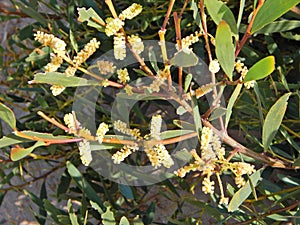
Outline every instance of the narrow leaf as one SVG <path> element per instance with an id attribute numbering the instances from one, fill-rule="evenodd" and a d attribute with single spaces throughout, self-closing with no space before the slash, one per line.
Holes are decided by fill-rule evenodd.
<path id="1" fill-rule="evenodd" d="M 159 67 L 158 69 L 157 61 L 155 53 L 152 46 L 151 48 L 150 46 L 149 50 L 149 54 L 148 52 L 149 58 L 149 60 L 152 66 L 152 67 L 155 71 L 157 74 L 159 71 Z"/>
<path id="2" fill-rule="evenodd" d="M 131 187 L 126 185 L 120 184 L 119 185 L 120 192 L 122 193 L 123 197 L 124 196 L 128 199 L 134 199 L 134 197 Z"/>
<path id="3" fill-rule="evenodd" d="M 105 209 L 105 208 L 102 202 L 97 193 L 85 179 L 77 168 L 69 161 L 68 161 L 66 165 L 69 173 L 75 182 L 78 187 L 79 188 L 84 192 L 89 199 L 96 203 L 103 209 Z"/>
<path id="4" fill-rule="evenodd" d="M 204 30 L 203 29 L 200 16 L 199 11 L 198 4 L 194 1 L 196 0 L 192 0 L 191 4 L 191 8 L 193 11 L 193 17 L 196 24 L 196 26 L 197 24 L 199 28 L 200 26 L 200 30 Z"/>
<path id="5" fill-rule="evenodd" d="M 232 40 L 231 31 L 229 26 L 223 19 L 219 24 L 217 29 L 216 36 L 216 55 L 222 68 L 231 81 L 232 79 L 232 74 L 234 69 L 235 55 L 234 56 L 235 52 L 234 46 Z"/>
<path id="6" fill-rule="evenodd" d="M 227 129 L 228 125 L 229 122 L 231 117 L 232 111 L 232 109 L 240 93 L 241 89 L 243 85 L 242 84 L 238 84 L 235 89 L 230 98 L 228 103 L 225 119 L 225 129 Z"/>
<path id="7" fill-rule="evenodd" d="M 265 150 L 269 148 L 269 147 L 279 128 L 284 116 L 287 106 L 287 102 L 291 93 L 287 93 L 278 99 L 274 105 L 270 108 L 269 112 L 268 112 L 263 125 L 262 134 L 262 142 Z"/>
<path id="8" fill-rule="evenodd" d="M 17 2 L 16 4 L 21 8 L 22 12 L 23 12 L 40 23 L 44 26 L 47 26 L 47 20 L 39 13 L 38 12 L 38 11 L 26 5 L 21 2 Z"/>
<path id="9" fill-rule="evenodd" d="M 69 215 L 70 220 L 72 225 L 79 225 L 76 214 L 74 213 L 72 205 L 71 199 L 69 199 L 67 204 Z"/>
<path id="10" fill-rule="evenodd" d="M 285 20 L 281 21 L 276 21 L 271 23 L 267 25 L 261 29 L 255 32 L 256 34 L 273 33 L 278 32 L 282 32 L 294 29 L 300 27 L 300 21 L 296 20 Z"/>
<path id="11" fill-rule="evenodd" d="M 57 72 L 52 72 L 48 73 L 39 73 L 34 76 L 34 80 L 33 80 L 29 82 L 33 84 L 38 83 L 44 83 L 54 85 L 58 85 L 66 87 L 88 86 L 93 85 L 99 85 L 100 83 L 94 80 L 89 80 L 82 78 L 73 76 L 71 77 L 67 77 L 65 74 Z"/>
<path id="12" fill-rule="evenodd" d="M 42 141 L 38 141 L 31 147 L 27 148 L 23 148 L 19 147 L 13 148 L 12 147 L 10 156 L 13 161 L 16 161 L 21 159 L 27 156 L 36 148 L 41 146 L 45 146 L 46 144 Z"/>
<path id="13" fill-rule="evenodd" d="M 263 5 L 257 14 L 254 20 L 253 25 L 250 33 L 254 33 L 262 28 L 268 24 L 269 24 L 275 20 L 280 17 L 288 11 L 294 6 L 300 3 L 300 1 L 298 0 L 279 0 L 281 1 L 275 0 L 267 0 Z"/>
<path id="14" fill-rule="evenodd" d="M 212 19 L 217 25 L 223 20 L 229 25 L 232 32 L 236 38 L 237 39 L 238 38 L 238 34 L 236 21 L 234 16 L 232 12 L 224 2 L 216 0 L 205 0 L 205 5 L 208 11 L 208 12 Z"/>
<path id="15" fill-rule="evenodd" d="M 12 110 L 5 105 L 1 103 L 0 104 L 0 119 L 1 119 L 5 122 L 13 129 L 17 128 L 16 127 L 16 121 L 15 116 Z"/>
<path id="16" fill-rule="evenodd" d="M 171 64 L 174 65 L 178 66 L 187 67 L 195 66 L 198 62 L 198 58 L 196 54 L 190 50 L 183 49 L 183 50 L 178 51 L 171 60 Z"/>
<path id="17" fill-rule="evenodd" d="M 228 206 L 228 211 L 231 212 L 236 211 L 239 207 L 248 197 L 251 194 L 252 190 L 250 183 L 250 180 L 248 180 L 244 186 L 239 190 L 235 193 L 230 202 Z M 250 176 L 251 181 L 254 187 L 256 186 L 261 176 L 263 169 L 260 169 Z"/>
<path id="18" fill-rule="evenodd" d="M 184 91 L 186 94 L 191 83 L 193 77 L 191 73 L 190 73 L 186 75 L 184 83 Z"/>
<path id="19" fill-rule="evenodd" d="M 198 138 L 200 138 L 201 134 L 200 135 L 202 128 L 202 124 L 199 108 L 197 100 L 194 96 L 192 99 L 193 105 L 193 114 L 194 122 L 196 129 L 197 135 L 198 133 Z"/>
<path id="20" fill-rule="evenodd" d="M 245 77 L 243 81 L 246 82 L 253 80 L 258 80 L 263 78 L 267 76 L 273 72 L 275 68 L 275 57 L 273 56 L 269 56 L 262 59 L 256 63 L 250 68 Z"/>
<path id="21" fill-rule="evenodd" d="M 102 32 L 106 31 L 105 30 L 105 28 L 98 23 L 93 20 L 93 18 L 99 21 L 103 24 L 105 24 L 105 23 L 99 15 L 95 12 L 93 8 L 89 8 L 88 10 L 85 8 L 78 8 L 78 10 L 79 16 L 78 21 L 83 22 L 87 22 L 87 25 L 95 28 Z"/>
<path id="22" fill-rule="evenodd" d="M 4 137 L 0 139 L 0 149 L 4 147 L 10 146 L 11 145 L 18 144 L 24 142 L 28 142 L 28 140 L 26 139 L 21 138 L 12 134 L 11 134 L 7 136 L 4 136 Z"/>

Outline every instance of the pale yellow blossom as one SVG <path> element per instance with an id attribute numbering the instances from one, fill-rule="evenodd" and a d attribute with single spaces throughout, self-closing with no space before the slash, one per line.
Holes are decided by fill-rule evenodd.
<path id="1" fill-rule="evenodd" d="M 132 36 L 128 36 L 128 41 L 132 47 L 132 50 L 138 54 L 142 53 L 144 50 L 144 45 L 141 38 L 137 35 L 130 35 Z"/>
<path id="2" fill-rule="evenodd" d="M 209 71 L 213 73 L 217 73 L 220 69 L 220 67 L 219 63 L 217 59 L 213 60 L 212 60 L 209 65 Z"/>
<path id="3" fill-rule="evenodd" d="M 106 123 L 102 122 L 99 126 L 96 133 L 96 140 L 101 144 L 103 140 L 104 136 L 109 130 L 108 125 Z"/>
<path id="4" fill-rule="evenodd" d="M 123 60 L 126 56 L 126 48 L 125 35 L 124 37 L 123 33 L 117 33 L 114 37 L 114 55 L 116 59 Z"/>
<path id="5" fill-rule="evenodd" d="M 62 93 L 65 89 L 65 87 L 60 85 L 52 85 L 50 88 L 50 89 L 52 92 L 53 96 L 56 96 Z"/>
<path id="6" fill-rule="evenodd" d="M 91 151 L 90 144 L 85 138 L 83 141 L 79 142 L 79 152 L 82 163 L 86 166 L 88 166 L 92 160 L 92 156 Z"/>
<path id="7" fill-rule="evenodd" d="M 122 20 L 128 19 L 132 19 L 141 13 L 142 9 L 142 6 L 140 4 L 134 3 L 133 4 L 124 10 L 120 13 L 119 18 Z"/>
<path id="8" fill-rule="evenodd" d="M 118 80 L 120 83 L 126 84 L 130 79 L 129 74 L 127 68 L 123 68 L 125 69 L 121 69 L 117 70 Z"/>
<path id="9" fill-rule="evenodd" d="M 114 35 L 124 26 L 124 22 L 118 18 L 112 18 L 110 17 L 106 19 L 106 23 L 105 32 L 107 36 L 111 36 Z"/>

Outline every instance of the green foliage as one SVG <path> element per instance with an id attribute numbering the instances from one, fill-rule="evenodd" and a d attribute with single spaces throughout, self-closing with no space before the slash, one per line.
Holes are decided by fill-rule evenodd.
<path id="1" fill-rule="evenodd" d="M 0 92 L 0 202 L 5 209 L 5 202 L 15 200 L 6 198 L 8 191 L 18 191 L 25 194 L 34 206 L 27 207 L 39 224 L 117 224 L 121 225 L 164 224 L 253 224 L 299 223 L 300 208 L 299 204 L 300 178 L 297 172 L 300 167 L 299 123 L 300 119 L 299 38 L 299 7 L 291 11 L 300 1 L 296 0 L 234 1 L 209 0 L 175 1 L 173 6 L 169 5 L 171 1 L 160 0 L 134 1 L 143 7 L 142 12 L 134 17 L 122 20 L 125 24 L 117 35 L 124 33 L 127 48 L 125 61 L 114 59 L 115 69 L 105 74 L 99 68 L 99 59 L 112 60 L 106 53 L 114 48 L 114 40 L 118 35 L 106 36 L 108 17 L 115 18 L 134 2 L 113 0 L 115 12 L 108 5 L 110 1 L 73 0 L 69 1 L 30 1 L 11 1 L 14 7 L 0 10 L 0 22 L 31 17 L 32 22 L 10 32 L 0 49 L 0 69 L 1 73 Z M 44 72 L 55 55 L 59 57 L 55 42 L 40 43 L 34 36 L 38 30 L 53 35 L 66 44 L 63 61 L 56 71 Z M 151 148 L 153 143 L 163 145 L 174 161 L 174 167 L 151 167 L 151 159 L 143 149 Z M 128 114 L 127 128 L 140 133 L 141 139 L 114 130 L 112 111 L 117 98 L 121 103 L 117 111 L 123 119 L 126 115 L 122 111 L 128 104 L 134 102 Z M 225 153 L 222 159 L 219 155 L 222 149 L 215 149 L 216 140 L 208 142 L 216 158 L 205 158 L 202 136 L 207 127 L 212 128 L 214 137 L 218 136 L 222 141 Z M 78 65 L 73 64 L 77 55 L 86 56 L 88 51 L 81 52 L 94 37 L 101 42 L 100 48 Z M 123 146 L 139 147 L 119 165 L 109 161 Z M 133 44 L 128 41 L 132 34 L 139 35 L 143 42 L 154 40 L 142 53 L 133 54 Z M 87 140 L 93 157 L 91 166 L 83 166 L 82 141 Z M 162 115 L 161 132 L 153 139 L 152 115 Z M 97 140 L 97 125 L 107 123 L 109 131 L 103 135 L 103 143 Z M 206 65 L 215 58 L 223 69 L 212 75 Z M 130 80 L 127 84 L 120 82 L 117 70 L 128 68 Z M 254 166 L 256 170 L 251 173 L 244 173 L 239 177 L 246 182 L 239 188 L 236 179 L 238 174 L 247 169 L 245 165 Z M 53 85 L 67 87 L 60 95 L 54 97 L 49 87 Z M 203 194 L 207 177 L 214 188 L 210 195 Z M 154 170 L 134 172 L 130 178 L 124 176 L 133 171 L 135 167 L 146 167 Z M 182 179 L 174 175 L 176 165 L 186 172 Z M 112 170 L 111 181 L 105 174 L 100 172 L 99 166 Z M 70 128 L 63 117 L 70 112 L 74 123 Z M 147 186 L 130 185 L 139 179 L 154 184 Z M 73 76 L 66 76 L 65 69 L 74 66 L 77 71 Z M 82 112 L 77 112 L 74 102 L 82 100 Z M 103 160 L 101 166 L 93 163 L 108 154 L 109 160 Z M 37 191 L 29 190 L 29 185 L 33 186 L 42 181 Z M 49 176 L 55 174 L 60 179 L 56 185 Z M 38 175 L 34 166 L 37 162 L 42 164 Z M 126 60 L 130 61 L 137 58 L 132 65 L 124 65 Z M 150 85 L 158 81 L 158 92 Z M 94 123 L 94 128 L 86 126 L 92 119 Z M 234 163 L 240 163 L 245 166 L 233 168 Z M 188 141 L 197 139 L 191 147 Z M 12 225 L 21 221 L 7 221 Z M 222 203 L 221 199 L 225 201 L 229 199 L 228 205 Z M 187 38 L 194 33 L 192 41 Z"/>

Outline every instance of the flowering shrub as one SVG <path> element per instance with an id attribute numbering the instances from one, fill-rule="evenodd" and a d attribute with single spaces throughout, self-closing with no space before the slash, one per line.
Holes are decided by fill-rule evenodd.
<path id="1" fill-rule="evenodd" d="M 55 168 L 65 168 L 57 192 L 57 201 L 66 200 L 67 210 L 57 208 L 43 194 L 39 197 L 27 191 L 27 195 L 36 203 L 42 213 L 35 216 L 40 225 L 51 219 L 56 224 L 177 224 L 242 223 L 283 221 L 298 222 L 299 202 L 296 197 L 300 186 L 299 178 L 293 176 L 295 170 L 299 169 L 299 127 L 295 126 L 299 119 L 299 84 L 284 78 L 292 72 L 300 69 L 290 64 L 294 53 L 288 49 L 284 59 L 280 54 L 280 50 L 273 38 L 280 31 L 280 39 L 292 39 L 290 31 L 299 26 L 298 21 L 283 19 L 283 15 L 300 1 L 290 0 L 278 3 L 274 0 L 249 2 L 239 1 L 239 8 L 236 1 L 207 0 L 178 2 L 152 1 L 134 3 L 106 0 L 91 6 L 85 0 L 67 3 L 67 17 L 60 10 L 61 18 L 53 21 L 46 19 L 48 14 L 33 13 L 32 17 L 38 21 L 30 28 L 34 34 L 27 35 L 33 45 L 25 60 L 24 78 L 15 70 L 11 81 L 11 89 L 18 87 L 35 94 L 28 96 L 30 114 L 23 125 L 16 119 L 12 109 L 13 104 L 6 96 L 0 106 L 0 117 L 13 131 L 0 139 L 0 145 L 3 150 L 2 163 L 18 170 L 21 176 L 29 163 L 39 160 L 49 163 Z M 172 213 L 161 220 L 152 216 L 164 195 L 177 206 Z M 164 193 L 160 194 L 155 203 L 151 203 L 154 197 L 145 198 L 149 188 L 157 185 Z M 292 171 L 288 179 L 283 179 L 283 173 L 273 181 L 268 177 L 272 171 Z M 183 209 L 188 203 L 196 206 L 195 214 L 187 216 Z M 29 3 L 17 3 L 26 15 L 33 11 Z M 11 185 L 4 172 L 2 185 L 10 184 L 3 192 L 17 187 Z M 57 11 L 52 1 L 47 6 Z M 79 203 L 80 209 L 73 208 L 75 201 Z M 56 170 L 52 170 L 40 179 L 44 178 Z"/>

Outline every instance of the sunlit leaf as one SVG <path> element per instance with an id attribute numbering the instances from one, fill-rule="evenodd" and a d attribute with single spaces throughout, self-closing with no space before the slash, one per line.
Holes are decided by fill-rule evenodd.
<path id="1" fill-rule="evenodd" d="M 93 20 L 93 18 L 94 18 L 99 21 L 103 24 L 105 24 L 105 23 L 99 15 L 95 12 L 93 8 L 85 9 L 87 8 L 78 8 L 78 12 L 79 16 L 78 21 L 83 22 L 87 22 L 87 25 L 95 28 L 99 30 L 100 31 L 104 32 L 105 28 L 98 23 Z"/>
<path id="2" fill-rule="evenodd" d="M 116 220 L 115 222 L 114 213 L 109 209 L 111 208 L 110 205 L 102 215 L 101 213 L 102 223 L 104 225 L 116 225 Z"/>
<path id="3" fill-rule="evenodd" d="M 299 0 L 279 0 L 281 1 L 275 0 L 267 0 L 269 1 L 265 1 L 265 2 L 257 14 L 254 20 L 253 25 L 250 33 L 254 33 L 262 28 L 268 24 L 269 24 L 281 16 L 297 4 L 299 4 L 300 2 Z"/>
<path id="4" fill-rule="evenodd" d="M 269 75 L 274 71 L 275 67 L 275 57 L 273 56 L 269 56 L 262 59 L 256 63 L 250 68 L 245 77 L 243 81 L 246 82 L 253 80 L 258 80 L 263 78 Z"/>
<path id="5" fill-rule="evenodd" d="M 0 119 L 1 119 L 5 122 L 13 129 L 17 128 L 16 127 L 16 119 L 14 114 L 12 110 L 5 105 L 1 103 L 0 104 Z"/>
<path id="6" fill-rule="evenodd" d="M 119 225 L 130 225 L 129 221 L 128 220 L 125 216 L 123 216 L 120 221 Z"/>
<path id="7" fill-rule="evenodd" d="M 282 32 L 294 29 L 300 27 L 300 21 L 296 20 L 284 20 L 280 21 L 275 21 L 269 24 L 255 32 L 255 34 L 260 34 L 271 33 Z M 246 25 L 243 30 L 245 31 L 246 27 Z"/>
<path id="8" fill-rule="evenodd" d="M 30 81 L 31 84 L 40 83 L 44 83 L 54 85 L 60 85 L 66 87 L 89 86 L 92 85 L 99 85 L 100 83 L 94 80 L 89 80 L 82 78 L 73 76 L 69 77 L 68 78 L 65 74 L 57 72 L 51 72 L 49 73 L 39 73 L 34 76 L 34 80 Z"/>
<path id="9" fill-rule="evenodd" d="M 69 215 L 70 220 L 72 225 L 79 225 L 76 214 L 74 213 L 71 200 L 70 198 L 67 203 L 67 204 Z"/>
<path id="10" fill-rule="evenodd" d="M 205 5 L 207 9 L 209 14 L 217 26 L 223 19 L 229 25 L 232 32 L 235 36 L 237 38 L 238 38 L 238 34 L 236 21 L 234 16 L 232 12 L 224 2 L 217 0 L 205 0 Z"/>
<path id="11" fill-rule="evenodd" d="M 270 108 L 269 112 L 268 112 L 263 125 L 262 134 L 262 142 L 265 150 L 269 148 L 269 147 L 279 128 L 285 114 L 288 102 L 287 102 L 291 94 L 292 93 L 286 93 L 286 94 L 279 98 L 274 105 Z"/>
<path id="12" fill-rule="evenodd" d="M 239 207 L 248 197 L 251 194 L 252 190 L 249 179 L 244 186 L 235 193 L 230 202 L 228 206 L 228 211 L 231 212 L 236 211 Z M 261 169 L 257 171 L 250 176 L 251 181 L 254 187 L 256 186 L 261 176 L 263 169 Z"/>
<path id="13" fill-rule="evenodd" d="M 41 146 L 45 146 L 46 144 L 42 141 L 37 141 L 33 146 L 28 148 L 16 147 L 11 149 L 11 151 L 10 156 L 13 161 L 16 161 L 21 159 L 27 156 L 36 148 Z"/>
<path id="14" fill-rule="evenodd" d="M 232 80 L 232 74 L 234 69 L 235 57 L 235 49 L 232 40 L 231 30 L 228 24 L 223 20 L 219 23 L 216 34 L 216 55 L 222 68 L 230 80 Z"/>

